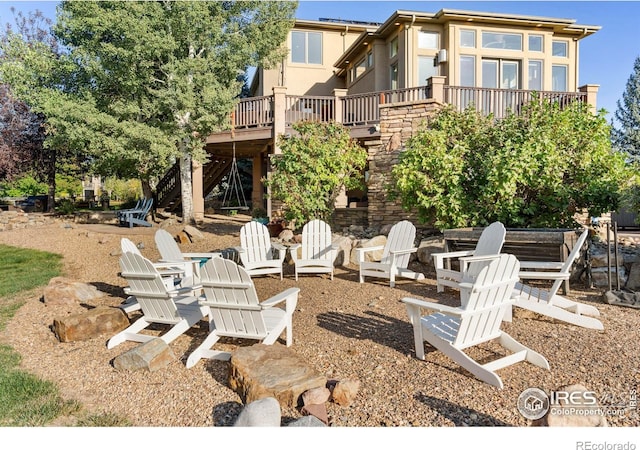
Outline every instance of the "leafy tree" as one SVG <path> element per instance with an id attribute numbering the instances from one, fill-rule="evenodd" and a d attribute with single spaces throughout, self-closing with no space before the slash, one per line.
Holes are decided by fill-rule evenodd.
<path id="1" fill-rule="evenodd" d="M 285 218 L 301 225 L 312 219 L 328 220 L 333 212 L 335 200 L 343 186 L 348 189 L 354 189 L 362 186 L 362 172 L 366 164 L 367 152 L 354 140 L 350 138 L 348 129 L 337 123 L 300 122 L 292 126 L 296 133 L 288 138 L 280 137 L 281 154 L 273 155 L 271 159 L 272 173 L 266 184 L 271 190 L 271 198 L 284 202 Z"/>
<path id="2" fill-rule="evenodd" d="M 25 103 L 15 98 L 11 93 L 7 85 L 0 85 L 0 179 L 11 180 L 15 177 L 31 170 L 36 155 L 41 153 L 44 136 L 44 132 L 40 118 L 30 110 Z"/>
<path id="3" fill-rule="evenodd" d="M 108 138 L 93 146 L 96 165 L 103 174 L 109 173 L 127 178 L 139 173 L 149 190 L 162 173 L 177 159 L 180 165 L 183 219 L 189 223 L 193 218 L 191 179 L 191 161 L 206 162 L 205 139 L 212 132 L 227 127 L 228 116 L 242 88 L 242 74 L 249 65 L 267 64 L 281 55 L 280 48 L 286 37 L 297 3 L 249 1 L 237 2 L 185 2 L 181 1 L 131 2 L 82 2 L 64 1 L 59 11 L 56 34 L 69 50 L 69 60 L 76 64 L 74 71 L 78 95 L 87 107 L 100 113 L 89 115 L 96 123 L 97 139 Z"/>
<path id="4" fill-rule="evenodd" d="M 574 214 L 587 210 L 593 217 L 615 209 L 618 203 L 621 185 L 630 178 L 623 156 L 611 149 L 610 132 L 602 111 L 595 115 L 590 112 L 589 106 L 578 102 L 561 109 L 557 103 L 534 101 L 524 107 L 520 114 L 512 113 L 500 121 L 485 117 L 470 109 L 458 113 L 449 107 L 442 110 L 408 142 L 406 151 L 400 154 L 398 164 L 392 169 L 392 182 L 388 187 L 389 196 L 400 200 L 405 209 L 415 208 L 421 220 L 442 228 L 466 226 L 483 226 L 498 220 L 511 227 L 558 227 L 574 225 Z"/>
<path id="5" fill-rule="evenodd" d="M 41 195 L 47 192 L 48 187 L 47 184 L 40 182 L 30 172 L 9 182 L 0 183 L 0 196 L 13 197 L 17 197 L 33 195 Z"/>
<path id="6" fill-rule="evenodd" d="M 629 154 L 632 160 L 640 161 L 640 56 L 634 61 L 634 70 L 627 82 L 625 91 L 621 100 L 617 100 L 617 109 L 614 116 L 617 121 L 620 125 L 620 129 L 614 128 L 612 134 L 616 148 Z"/>

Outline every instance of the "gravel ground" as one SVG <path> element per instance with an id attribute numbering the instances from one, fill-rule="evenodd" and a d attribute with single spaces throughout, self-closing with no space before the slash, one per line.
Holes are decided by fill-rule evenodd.
<path id="1" fill-rule="evenodd" d="M 535 386 L 548 392 L 566 384 L 580 383 L 595 391 L 602 403 L 629 400 L 630 393 L 640 387 L 640 355 L 638 341 L 640 311 L 602 303 L 600 290 L 588 289 L 575 281 L 570 297 L 599 307 L 605 331 L 583 329 L 517 310 L 513 322 L 503 324 L 503 330 L 549 359 L 550 371 L 522 362 L 499 371 L 505 386 L 501 391 L 477 380 L 439 352 L 427 347 L 426 362 L 415 359 L 412 332 L 401 297 L 410 296 L 455 305 L 458 299 L 454 291 L 437 295 L 432 269 L 418 265 L 427 277 L 421 281 L 400 280 L 393 289 L 381 280 L 359 285 L 356 268 L 337 268 L 333 282 L 326 276 L 307 275 L 295 282 L 291 265 L 286 268 L 284 281 L 271 276 L 254 278 L 259 297 L 264 299 L 291 286 L 301 287 L 298 308 L 293 317 L 294 350 L 318 371 L 333 379 L 358 378 L 362 384 L 356 400 L 349 408 L 328 404 L 329 418 L 333 427 L 466 426 L 529 426 L 531 422 L 521 416 L 515 406 L 521 391 Z M 240 398 L 227 385 L 227 362 L 202 360 L 190 370 L 184 367 L 187 355 L 207 335 L 207 324 L 203 321 L 169 345 L 179 359 L 158 372 L 117 372 L 112 365 L 113 358 L 138 344 L 128 342 L 107 351 L 107 336 L 83 342 L 59 343 L 50 329 L 54 319 L 74 311 L 41 303 L 41 289 L 16 314 L 0 337 L 1 341 L 11 345 L 23 356 L 23 368 L 59 385 L 65 397 L 79 400 L 89 412 L 125 415 L 135 426 L 186 427 L 226 426 L 232 424 L 242 406 Z M 109 295 L 91 304 L 117 305 L 123 300 L 125 281 L 117 276 L 120 238 L 126 236 L 145 245 L 141 252 L 153 261 L 159 257 L 153 241 L 153 230 L 84 225 L 67 228 L 59 223 L 35 228 L 0 232 L 0 243 L 55 252 L 64 255 L 64 276 L 93 284 Z M 205 240 L 180 246 L 185 251 L 214 251 L 237 245 L 243 220 L 211 215 L 202 226 Z M 607 420 L 611 426 L 640 426 L 638 408 Z M 469 354 L 480 361 L 502 350 L 490 344 L 469 349 Z M 226 340 L 217 347 L 229 349 L 254 342 Z M 283 424 L 300 416 L 299 411 L 283 409 Z M 168 228 L 175 235 L 182 227 Z"/>

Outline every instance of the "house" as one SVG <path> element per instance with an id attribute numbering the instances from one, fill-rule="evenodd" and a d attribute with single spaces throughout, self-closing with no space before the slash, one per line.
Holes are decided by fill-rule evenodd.
<path id="1" fill-rule="evenodd" d="M 374 23 L 326 19 L 297 21 L 287 37 L 288 55 L 277 67 L 257 70 L 251 84 L 251 97 L 240 100 L 230 118 L 230 130 L 209 136 L 206 146 L 212 160 L 204 167 L 194 167 L 194 203 L 197 216 L 204 213 L 203 197 L 229 169 L 234 158 L 251 158 L 253 174 L 252 205 L 265 206 L 271 214 L 272 204 L 264 199 L 265 190 L 260 180 L 268 173 L 268 155 L 279 153 L 278 137 L 291 132 L 291 124 L 300 120 L 341 121 L 369 152 L 369 166 L 366 172 L 367 192 L 347 193 L 341 201 L 346 222 L 380 225 L 407 215 L 399 207 L 386 200 L 383 187 L 384 176 L 415 124 L 444 104 L 452 104 L 459 108 L 473 105 L 485 113 L 500 117 L 508 110 L 515 111 L 534 94 L 563 103 L 575 100 L 587 102 L 595 108 L 598 85 L 578 86 L 579 41 L 599 31 L 599 26 L 577 24 L 571 19 L 489 13 L 443 9 L 435 13 L 396 10 L 384 23 Z M 167 180 L 166 184 L 180 185 L 174 181 Z M 158 198 L 161 207 L 166 199 Z"/>

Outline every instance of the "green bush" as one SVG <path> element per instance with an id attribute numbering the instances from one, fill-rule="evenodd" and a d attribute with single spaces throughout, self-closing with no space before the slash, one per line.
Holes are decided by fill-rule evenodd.
<path id="1" fill-rule="evenodd" d="M 61 200 L 57 202 L 56 211 L 60 214 L 65 215 L 69 215 L 73 214 L 76 210 L 76 208 L 74 202 L 70 199 L 61 199 Z"/>
<path id="2" fill-rule="evenodd" d="M 483 226 L 498 220 L 511 227 L 566 227 L 575 225 L 575 214 L 585 211 L 594 217 L 617 208 L 621 187 L 631 176 L 623 155 L 611 149 L 610 130 L 603 113 L 593 114 L 587 105 L 576 102 L 561 109 L 557 103 L 534 101 L 522 107 L 520 114 L 511 113 L 501 120 L 485 117 L 470 108 L 460 113 L 449 107 L 441 110 L 407 142 L 406 151 L 400 154 L 398 164 L 393 168 L 388 191 L 390 197 L 399 199 L 405 209 L 416 209 L 421 221 L 442 229 L 466 226 Z"/>
<path id="3" fill-rule="evenodd" d="M 363 173 L 368 153 L 354 140 L 350 138 L 348 128 L 336 123 L 300 122 L 293 125 L 295 133 L 290 138 L 280 138 L 281 154 L 272 156 L 271 162 L 273 168 L 271 177 L 264 181 L 271 189 L 271 198 L 284 202 L 285 219 L 296 224 L 303 224 L 312 219 L 328 220 L 334 209 L 335 201 L 343 185 L 346 189 L 354 189 L 362 187 Z"/>

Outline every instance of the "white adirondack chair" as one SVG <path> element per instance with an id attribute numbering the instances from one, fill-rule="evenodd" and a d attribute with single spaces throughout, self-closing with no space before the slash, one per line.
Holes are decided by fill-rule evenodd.
<path id="1" fill-rule="evenodd" d="M 149 260 L 135 253 L 125 252 L 120 259 L 121 274 L 129 283 L 129 294 L 136 298 L 142 311 L 143 315 L 128 327 L 115 335 L 108 342 L 106 348 L 110 349 L 125 341 L 145 342 L 158 337 L 153 335 L 140 333 L 152 323 L 170 325 L 170 329 L 159 337 L 168 344 L 206 316 L 208 312 L 207 308 L 198 304 L 198 299 L 194 296 L 179 296 L 177 291 L 168 290 L 160 274 Z"/>
<path id="2" fill-rule="evenodd" d="M 495 255 L 500 253 L 505 240 L 506 231 L 504 225 L 499 222 L 494 222 L 483 230 L 479 238 L 474 250 L 435 253 L 433 254 L 437 283 L 437 292 L 443 292 L 446 286 L 457 289 L 466 268 L 466 257 L 475 256 Z M 451 263 L 453 259 L 458 259 L 459 265 L 459 270 L 451 269 Z"/>
<path id="3" fill-rule="evenodd" d="M 206 262 L 202 269 L 202 280 L 205 298 L 200 297 L 200 304 L 209 308 L 209 336 L 189 355 L 186 365 L 187 369 L 193 366 L 202 358 L 228 360 L 231 353 L 211 349 L 221 337 L 253 339 L 260 341 L 264 344 L 271 346 L 286 329 L 286 346 L 292 345 L 292 316 L 297 303 L 299 288 L 290 288 L 262 302 L 259 302 L 252 279 L 246 270 L 231 260 L 215 258 Z M 284 309 L 274 306 L 282 302 L 286 303 Z"/>
<path id="4" fill-rule="evenodd" d="M 298 274 L 303 273 L 329 273 L 333 281 L 334 266 L 334 262 L 339 245 L 332 243 L 332 232 L 330 227 L 326 222 L 317 219 L 311 221 L 304 225 L 302 232 L 302 244 L 293 244 L 290 248 L 291 255 L 295 268 L 295 279 L 298 280 Z M 302 254 L 300 260 L 298 257 L 298 249 L 300 248 Z"/>
<path id="5" fill-rule="evenodd" d="M 557 293 L 563 282 L 570 279 L 572 267 L 582 248 L 588 236 L 588 229 L 585 228 L 567 258 L 564 262 L 521 262 L 521 268 L 534 270 L 521 270 L 519 276 L 521 280 L 548 280 L 554 282 L 549 290 L 538 288 L 522 283 L 516 283 L 514 290 L 514 295 L 516 299 L 515 306 L 535 312 L 562 321 L 587 328 L 600 330 L 604 329 L 602 322 L 596 318 L 601 314 L 596 307 L 568 299 Z M 511 316 L 507 314 L 506 320 L 510 320 Z"/>
<path id="6" fill-rule="evenodd" d="M 459 285 L 461 302 L 462 307 L 451 307 L 436 303 L 427 302 L 412 298 L 403 298 L 411 322 L 413 326 L 416 354 L 417 358 L 424 359 L 424 341 L 441 351 L 480 380 L 499 388 L 503 388 L 503 382 L 495 372 L 502 368 L 524 360 L 542 368 L 549 369 L 549 364 L 543 356 L 525 346 L 500 329 L 504 314 L 514 301 L 510 295 L 518 278 L 519 262 L 513 255 L 503 254 L 489 256 L 471 257 L 468 266 Z M 495 339 L 506 350 L 511 353 L 487 363 L 481 364 L 467 355 L 463 350 Z M 438 311 L 428 315 L 422 315 L 422 309 Z"/>
<path id="7" fill-rule="evenodd" d="M 411 222 L 404 220 L 395 224 L 391 229 L 385 245 L 381 246 L 357 248 L 359 265 L 359 282 L 363 284 L 365 276 L 389 279 L 391 288 L 395 286 L 396 277 L 401 277 L 416 280 L 423 280 L 425 276 L 421 273 L 417 273 L 408 269 L 410 254 L 418 251 L 414 244 L 416 233 L 416 228 Z M 367 252 L 379 250 L 383 250 L 380 261 L 366 261 L 365 256 Z"/>
<path id="8" fill-rule="evenodd" d="M 199 271 L 200 267 L 206 260 L 217 257 L 221 257 L 221 253 L 217 252 L 182 252 L 175 239 L 170 233 L 163 229 L 158 229 L 155 234 L 154 239 L 161 257 L 160 262 L 180 263 L 185 270 L 185 278 L 193 277 L 195 283 L 199 283 Z"/>
<path id="9" fill-rule="evenodd" d="M 270 274 L 279 274 L 282 280 L 283 275 L 283 266 L 287 248 L 279 243 L 272 242 L 267 226 L 261 223 L 254 221 L 249 221 L 240 229 L 240 246 L 235 248 L 239 255 L 241 263 L 250 276 Z"/>
<path id="10" fill-rule="evenodd" d="M 194 283 L 193 277 L 186 277 L 184 272 L 192 272 L 191 263 L 169 262 L 154 262 L 153 265 L 159 272 L 168 291 L 174 291 L 181 295 L 198 295 L 202 287 Z M 130 294 L 127 299 L 119 307 L 126 313 L 140 310 L 140 306 L 135 297 Z M 141 252 L 135 244 L 128 238 L 121 238 L 121 249 L 122 253 L 130 252 L 142 256 Z M 125 293 L 129 294 L 129 288 L 124 288 Z"/>

